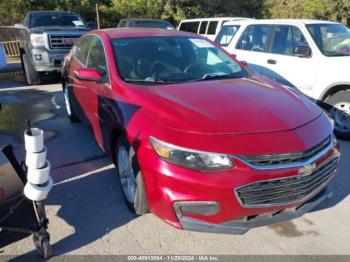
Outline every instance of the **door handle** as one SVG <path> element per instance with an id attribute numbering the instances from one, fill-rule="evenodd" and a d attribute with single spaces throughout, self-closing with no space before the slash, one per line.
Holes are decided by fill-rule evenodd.
<path id="1" fill-rule="evenodd" d="M 269 64 L 277 64 L 277 61 L 272 59 L 268 59 L 267 62 Z"/>

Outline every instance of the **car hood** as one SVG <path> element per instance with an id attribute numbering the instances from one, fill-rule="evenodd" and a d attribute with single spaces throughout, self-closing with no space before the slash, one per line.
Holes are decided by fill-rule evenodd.
<path id="1" fill-rule="evenodd" d="M 257 133 L 276 132 L 294 129 L 304 125 L 318 117 L 322 112 L 320 108 L 303 96 L 292 90 L 287 89 L 272 81 L 262 76 L 254 75 L 246 78 L 204 81 L 179 84 L 151 86 L 138 88 L 138 93 L 143 97 L 145 113 L 166 127 L 186 132 L 212 134 L 238 134 Z"/>
<path id="2" fill-rule="evenodd" d="M 43 27 L 38 27 L 30 28 L 30 32 L 33 33 L 42 33 L 50 31 L 51 32 L 80 32 L 84 33 L 89 31 L 91 29 L 80 27 L 76 27 L 58 26 L 45 26 Z"/>

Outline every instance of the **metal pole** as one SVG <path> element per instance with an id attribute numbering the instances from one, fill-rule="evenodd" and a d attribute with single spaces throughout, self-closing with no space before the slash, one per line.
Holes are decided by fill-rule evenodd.
<path id="1" fill-rule="evenodd" d="M 99 6 L 96 2 L 96 16 L 97 28 L 100 29 L 100 23 L 99 10 Z"/>

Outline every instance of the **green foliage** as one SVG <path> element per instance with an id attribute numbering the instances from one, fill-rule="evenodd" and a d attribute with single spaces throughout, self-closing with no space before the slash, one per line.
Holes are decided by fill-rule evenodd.
<path id="1" fill-rule="evenodd" d="M 187 18 L 222 16 L 233 16 L 263 18 L 305 18 L 328 19 L 350 24 L 350 0 L 244 0 L 246 1 L 238 0 L 0 0 L 0 25 L 10 25 L 16 22 L 22 22 L 27 11 L 32 10 L 69 10 L 78 12 L 88 21 L 95 21 L 95 4 L 99 3 L 101 14 L 101 23 L 103 27 L 112 27 L 117 25 L 118 21 L 122 18 L 129 17 L 159 18 L 164 19 L 176 24 L 181 20 Z"/>
<path id="2" fill-rule="evenodd" d="M 350 25 L 350 0 L 306 0 L 266 0 L 266 6 L 268 10 L 268 15 L 265 17 L 272 18 L 304 18 L 323 19 L 327 20 L 338 21 Z"/>

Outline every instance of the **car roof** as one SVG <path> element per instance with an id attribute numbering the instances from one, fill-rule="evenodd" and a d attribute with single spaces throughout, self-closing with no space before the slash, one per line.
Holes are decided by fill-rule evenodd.
<path id="1" fill-rule="evenodd" d="M 152 21 L 163 22 L 167 22 L 169 21 L 158 19 L 154 19 L 144 18 L 146 19 L 142 18 L 123 18 L 125 19 L 121 19 L 121 21 Z"/>
<path id="2" fill-rule="evenodd" d="M 50 13 L 65 14 L 77 14 L 79 13 L 68 11 L 54 11 L 50 10 L 48 11 L 31 11 L 28 13 L 33 14 L 38 14 L 42 13 L 43 14 L 47 13 L 52 14 Z"/>
<path id="3" fill-rule="evenodd" d="M 174 30 L 161 29 L 153 28 L 111 28 L 109 29 L 105 29 L 92 31 L 92 33 L 100 31 L 105 33 L 111 38 L 120 38 L 135 37 L 156 36 L 182 36 L 195 37 L 199 38 L 200 36 L 196 34 L 192 33 Z"/>
<path id="4" fill-rule="evenodd" d="M 210 17 L 208 18 L 201 18 L 187 19 L 181 20 L 181 22 L 179 23 L 188 22 L 201 21 L 218 20 L 238 20 L 236 21 L 245 20 L 253 20 L 253 18 L 239 17 Z"/>
<path id="5" fill-rule="evenodd" d="M 234 21 L 226 22 L 225 25 L 234 25 L 241 24 L 239 25 L 256 24 L 283 24 L 298 25 L 317 24 L 338 24 L 335 22 L 322 20 L 310 19 L 260 19 L 256 20 L 246 20 Z"/>

